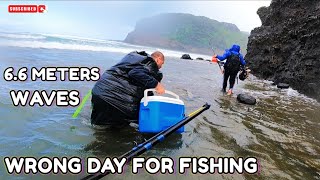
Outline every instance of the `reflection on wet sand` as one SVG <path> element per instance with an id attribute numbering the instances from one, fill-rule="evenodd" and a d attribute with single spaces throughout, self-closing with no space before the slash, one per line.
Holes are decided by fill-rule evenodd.
<path id="1" fill-rule="evenodd" d="M 130 150 L 139 144 L 144 142 L 155 135 L 151 133 L 139 133 L 138 130 L 134 127 L 129 126 L 127 127 L 117 129 L 117 128 L 104 127 L 102 126 L 99 127 L 95 126 L 93 135 L 95 138 L 95 140 L 84 146 L 84 151 L 88 151 L 99 157 L 116 157 L 121 155 Z M 150 155 L 154 153 L 153 151 L 164 151 L 168 148 L 170 151 L 181 148 L 182 142 L 182 134 L 174 133 L 163 142 L 159 144 L 155 147 L 149 152 Z"/>

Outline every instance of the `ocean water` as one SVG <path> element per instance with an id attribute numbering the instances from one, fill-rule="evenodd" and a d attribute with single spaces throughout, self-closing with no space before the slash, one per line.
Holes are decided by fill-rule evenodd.
<path id="1" fill-rule="evenodd" d="M 13 67 L 17 69 L 21 67 L 99 67 L 102 72 L 116 63 L 127 53 L 134 50 L 144 50 L 150 53 L 155 50 L 162 50 L 167 58 L 162 71 L 164 75 L 163 83 L 165 88 L 178 94 L 185 103 L 187 113 L 192 112 L 207 102 L 211 104 L 211 108 L 203 113 L 185 126 L 185 133 L 172 135 L 149 151 L 141 156 L 146 157 L 153 157 L 169 156 L 176 160 L 180 157 L 256 157 L 260 163 L 260 173 L 255 175 L 245 174 L 189 174 L 164 175 L 160 174 L 153 175 L 143 172 L 136 175 L 132 174 L 130 168 L 120 175 L 111 175 L 105 178 L 120 179 L 201 179 L 320 179 L 320 104 L 314 100 L 306 97 L 293 89 L 279 90 L 271 82 L 258 79 L 252 76 L 245 81 L 239 81 L 235 88 L 235 94 L 231 97 L 225 96 L 220 92 L 222 80 L 222 76 L 217 65 L 206 61 L 191 61 L 178 59 L 184 52 L 138 46 L 115 41 L 47 34 L 28 34 L 0 33 L 0 69 L 2 74 L 7 67 Z M 71 90 L 78 90 L 82 99 L 95 83 L 91 81 L 56 81 L 52 82 L 34 81 L 5 81 L 1 76 L 0 81 L 0 154 L 2 162 L 4 157 L 45 157 L 71 157 L 75 156 L 83 158 L 95 156 L 100 157 L 117 157 L 130 149 L 150 136 L 138 133 L 135 127 L 128 127 L 118 130 L 91 126 L 90 121 L 91 106 L 88 100 L 78 118 L 71 118 L 77 107 L 37 106 L 31 107 L 13 106 L 9 94 L 10 90 L 45 90 L 49 91 L 58 89 Z M 74 175 L 47 175 L 33 174 L 29 175 L 19 174 L 10 175 L 6 171 L 4 163 L 0 163 L 0 176 L 5 179 L 78 179 L 86 174 Z M 241 104 L 235 100 L 238 93 L 247 93 L 257 98 L 257 104 L 253 106 Z M 211 59 L 207 55 L 191 54 L 192 58 L 201 57 Z"/>

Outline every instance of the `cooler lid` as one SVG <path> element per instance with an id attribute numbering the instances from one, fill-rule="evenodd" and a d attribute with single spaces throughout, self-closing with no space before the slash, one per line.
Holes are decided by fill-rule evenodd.
<path id="1" fill-rule="evenodd" d="M 148 96 L 148 92 L 152 91 L 155 92 L 157 91 L 154 89 L 146 89 L 144 92 L 144 96 L 141 101 L 142 103 L 143 101 L 144 106 L 147 106 L 148 102 L 152 101 L 153 102 L 163 102 L 167 103 L 176 104 L 184 105 L 183 101 L 181 100 L 180 100 L 179 96 L 172 92 L 167 90 L 165 90 L 164 94 L 169 94 L 175 97 L 176 98 L 172 98 L 163 96 L 156 96 L 158 95 L 152 96 Z"/>
<path id="2" fill-rule="evenodd" d="M 179 99 L 173 98 L 162 96 L 148 96 L 147 99 L 148 102 L 163 102 L 167 103 L 176 104 L 184 105 L 184 102 L 183 101 Z M 145 97 L 141 99 L 141 103 L 144 103 L 145 99 Z"/>

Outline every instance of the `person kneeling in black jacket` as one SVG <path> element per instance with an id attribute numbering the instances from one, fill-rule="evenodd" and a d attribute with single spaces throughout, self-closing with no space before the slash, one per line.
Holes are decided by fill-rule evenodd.
<path id="1" fill-rule="evenodd" d="M 97 81 L 92 90 L 92 105 L 91 124 L 100 125 L 122 126 L 131 122 L 138 123 L 140 101 L 144 95 L 144 90 L 151 88 L 155 88 L 158 94 L 163 94 L 165 91 L 164 87 L 160 82 L 163 76 L 159 70 L 164 63 L 164 56 L 161 52 L 157 51 L 149 55 L 143 51 L 141 52 L 132 52 L 126 55 L 120 62 L 104 72 L 100 79 Z"/>

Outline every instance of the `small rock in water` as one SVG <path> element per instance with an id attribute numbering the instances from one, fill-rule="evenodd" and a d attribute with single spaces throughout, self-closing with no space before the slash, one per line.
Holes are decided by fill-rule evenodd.
<path id="1" fill-rule="evenodd" d="M 195 59 L 197 60 L 205 60 L 203 58 L 199 57 L 197 58 Z"/>
<path id="2" fill-rule="evenodd" d="M 183 54 L 181 58 L 182 59 L 188 59 L 192 60 L 192 59 L 189 54 Z"/>
<path id="3" fill-rule="evenodd" d="M 277 87 L 282 89 L 286 89 L 289 88 L 289 84 L 283 83 L 278 83 Z"/>
<path id="4" fill-rule="evenodd" d="M 245 94 L 238 94 L 237 99 L 240 103 L 248 104 L 251 105 L 255 105 L 256 103 L 256 99 L 253 97 L 249 95 Z"/>
<path id="5" fill-rule="evenodd" d="M 70 129 L 70 131 L 72 131 L 76 129 L 76 127 L 75 126 L 71 126 Z"/>

